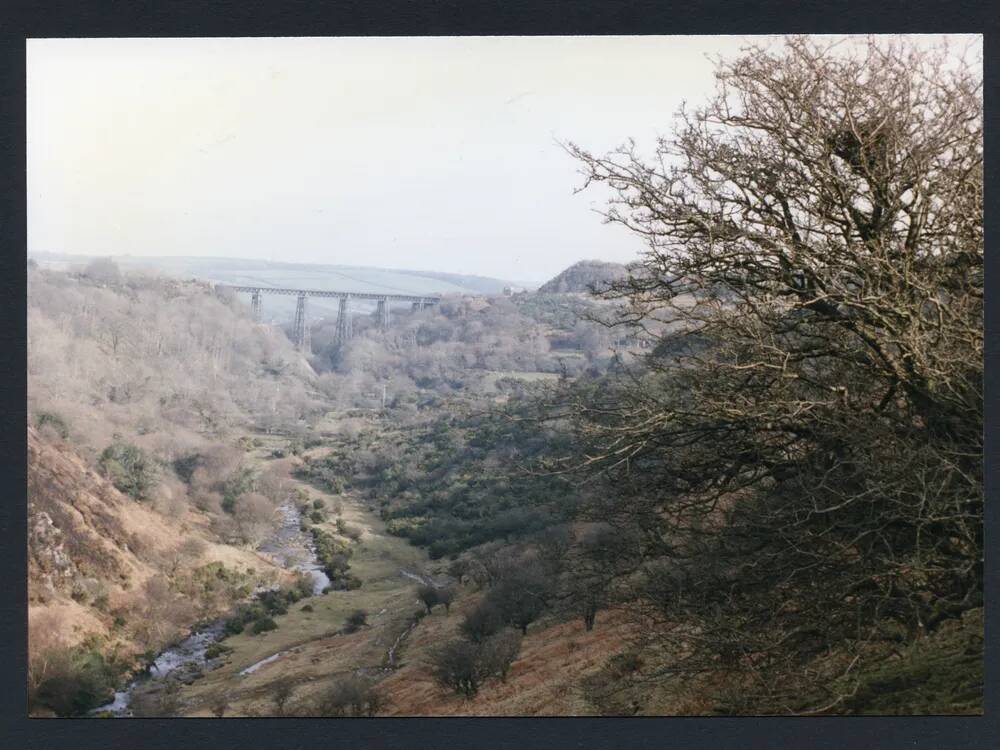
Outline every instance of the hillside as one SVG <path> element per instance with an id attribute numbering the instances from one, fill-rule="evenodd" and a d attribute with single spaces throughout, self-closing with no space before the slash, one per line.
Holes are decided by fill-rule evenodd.
<path id="1" fill-rule="evenodd" d="M 599 289 L 607 286 L 611 282 L 627 275 L 628 269 L 625 265 L 595 260 L 584 260 L 574 264 L 560 273 L 538 288 L 538 292 L 542 294 L 577 293 L 586 293 L 594 289 Z"/>
<path id="2" fill-rule="evenodd" d="M 66 444 L 49 440 L 28 428 L 28 581 L 32 694 L 44 707 L 60 701 L 52 696 L 51 679 L 63 680 L 62 691 L 109 690 L 118 676 L 131 670 L 143 653 L 156 650 L 185 633 L 198 620 L 217 615 L 258 586 L 282 580 L 286 574 L 262 556 L 218 542 L 206 514 L 191 509 L 169 518 L 119 492 L 112 484 L 85 466 Z"/>
<path id="3" fill-rule="evenodd" d="M 74 715 L 101 701 L 125 675 L 204 618 L 220 614 L 261 585 L 288 577 L 252 550 L 275 523 L 275 507 L 285 500 L 286 465 L 279 460 L 264 473 L 247 464 L 245 435 L 249 430 L 301 432 L 301 419 L 316 411 L 315 372 L 279 330 L 252 323 L 241 303 L 216 293 L 205 283 L 119 273 L 115 266 L 103 263 L 79 274 L 32 269 L 28 273 L 29 479 L 31 676 L 33 709 Z"/>
<path id="4" fill-rule="evenodd" d="M 470 581 L 455 588 L 456 597 L 448 612 L 438 605 L 430 615 L 425 614 L 418 598 L 420 580 L 451 581 L 447 563 L 430 561 L 425 553 L 388 532 L 387 525 L 357 491 L 334 492 L 298 478 L 294 485 L 308 493 L 309 503 L 317 502 L 362 532 L 352 543 L 351 569 L 363 583 L 356 589 L 327 592 L 274 615 L 276 629 L 262 634 L 240 633 L 222 640 L 221 656 L 192 681 L 179 684 L 168 705 L 171 715 L 204 716 L 329 715 L 323 704 L 332 690 L 359 674 L 374 679 L 382 703 L 379 715 L 564 715 L 600 713 L 600 708 L 592 702 L 586 678 L 597 679 L 612 657 L 627 647 L 634 626 L 618 612 L 602 612 L 593 630 L 585 630 L 581 619 L 553 612 L 531 626 L 505 680 L 490 678 L 477 696 L 467 699 L 436 683 L 432 673 L 437 647 L 460 636 L 460 625 L 482 600 L 484 592 Z M 365 625 L 353 631 L 345 626 L 348 616 L 361 608 L 368 616 Z M 151 694 L 144 705 L 150 716 L 164 712 L 163 696 Z M 314 448 L 295 461 L 315 460 L 329 454 L 330 448 Z M 338 534 L 334 517 L 327 517 L 316 526 L 331 534 Z M 267 450 L 256 453 L 260 461 L 269 462 Z"/>
<path id="5" fill-rule="evenodd" d="M 315 373 L 279 329 L 253 324 L 240 301 L 213 292 L 206 283 L 129 274 L 121 276 L 112 265 L 108 277 L 31 269 L 28 275 L 28 408 L 34 422 L 44 421 L 70 437 L 89 458 L 112 442 L 115 433 L 130 436 L 142 447 L 172 461 L 192 449 L 213 444 L 218 438 L 255 424 L 263 429 L 292 428 L 314 407 L 313 388 Z"/>
<path id="6" fill-rule="evenodd" d="M 197 279 L 227 284 L 299 288 L 356 292 L 421 295 L 458 294 L 497 294 L 514 282 L 486 277 L 450 273 L 321 264 L 293 263 L 245 259 L 189 257 L 147 257 L 117 256 L 111 259 L 124 271 L 139 271 L 157 273 L 179 278 Z M 33 253 L 32 257 L 41 267 L 56 270 L 69 270 L 82 268 L 95 257 L 50 253 Z M 291 320 L 294 315 L 295 298 L 267 297 L 264 306 L 264 320 L 279 322 Z M 310 300 L 310 314 L 314 319 L 336 316 L 338 302 L 317 298 Z M 368 310 L 371 304 L 356 302 L 357 310 Z"/>

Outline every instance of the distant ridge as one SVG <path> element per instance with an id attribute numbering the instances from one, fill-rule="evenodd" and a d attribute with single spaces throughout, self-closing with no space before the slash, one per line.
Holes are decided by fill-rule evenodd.
<path id="1" fill-rule="evenodd" d="M 518 284 L 511 280 L 446 272 L 380 268 L 365 266 L 299 263 L 267 260 L 192 256 L 144 256 L 110 256 L 124 270 L 143 268 L 174 276 L 191 276 L 221 283 L 260 284 L 267 286 L 284 286 L 307 285 L 311 288 L 344 289 L 348 291 L 394 291 L 413 294 L 438 293 L 500 294 L 505 287 Z M 95 257 L 108 257 L 99 254 L 83 255 L 43 252 L 29 253 L 39 264 L 63 267 L 85 264 Z"/>

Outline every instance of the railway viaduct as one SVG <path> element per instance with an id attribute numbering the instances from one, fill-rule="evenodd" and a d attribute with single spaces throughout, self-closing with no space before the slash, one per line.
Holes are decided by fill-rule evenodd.
<path id="1" fill-rule="evenodd" d="M 293 339 L 297 348 L 308 353 L 311 349 L 310 330 L 307 318 L 307 301 L 308 297 L 335 298 L 339 299 L 339 306 L 337 324 L 337 341 L 343 343 L 352 337 L 352 320 L 350 308 L 350 300 L 372 300 L 377 302 L 376 315 L 379 329 L 387 330 L 391 322 L 390 307 L 391 303 L 410 303 L 414 311 L 428 307 L 438 302 L 440 298 L 436 296 L 421 296 L 401 294 L 366 293 L 323 290 L 312 290 L 220 284 L 215 284 L 216 287 L 250 295 L 252 316 L 256 322 L 261 319 L 261 298 L 265 294 L 291 296 L 297 296 L 297 302 L 293 335 Z"/>

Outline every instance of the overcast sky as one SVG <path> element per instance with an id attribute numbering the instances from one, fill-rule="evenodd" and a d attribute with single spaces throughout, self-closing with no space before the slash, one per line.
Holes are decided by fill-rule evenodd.
<path id="1" fill-rule="evenodd" d="M 681 101 L 701 102 L 713 86 L 711 55 L 734 56 L 747 37 L 552 37 L 546 38 L 366 38 L 30 40 L 28 44 L 28 250 L 115 255 L 205 255 L 447 271 L 542 281 L 580 258 L 631 261 L 642 245 L 620 227 L 604 225 L 593 209 L 602 203 L 601 193 L 573 194 L 581 182 L 575 163 L 554 141 L 571 140 L 591 150 L 606 151 L 631 136 L 646 147 L 667 130 Z"/>

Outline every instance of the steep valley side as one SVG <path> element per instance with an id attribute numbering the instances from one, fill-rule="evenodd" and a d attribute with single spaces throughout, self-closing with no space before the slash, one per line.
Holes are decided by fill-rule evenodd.
<path id="1" fill-rule="evenodd" d="M 196 623 L 222 615 L 236 602 L 249 597 L 253 590 L 286 582 L 290 575 L 267 557 L 246 549 L 219 542 L 205 515 L 192 508 L 177 517 L 167 517 L 123 495 L 111 483 L 91 470 L 64 445 L 54 444 L 28 428 L 29 524 L 29 614 L 32 691 L 53 692 L 72 676 L 74 659 L 96 663 L 104 682 L 82 687 L 79 696 L 64 695 L 53 699 L 68 710 L 83 710 L 87 700 L 98 701 L 113 679 L 121 680 L 145 663 L 164 646 L 183 637 Z"/>

